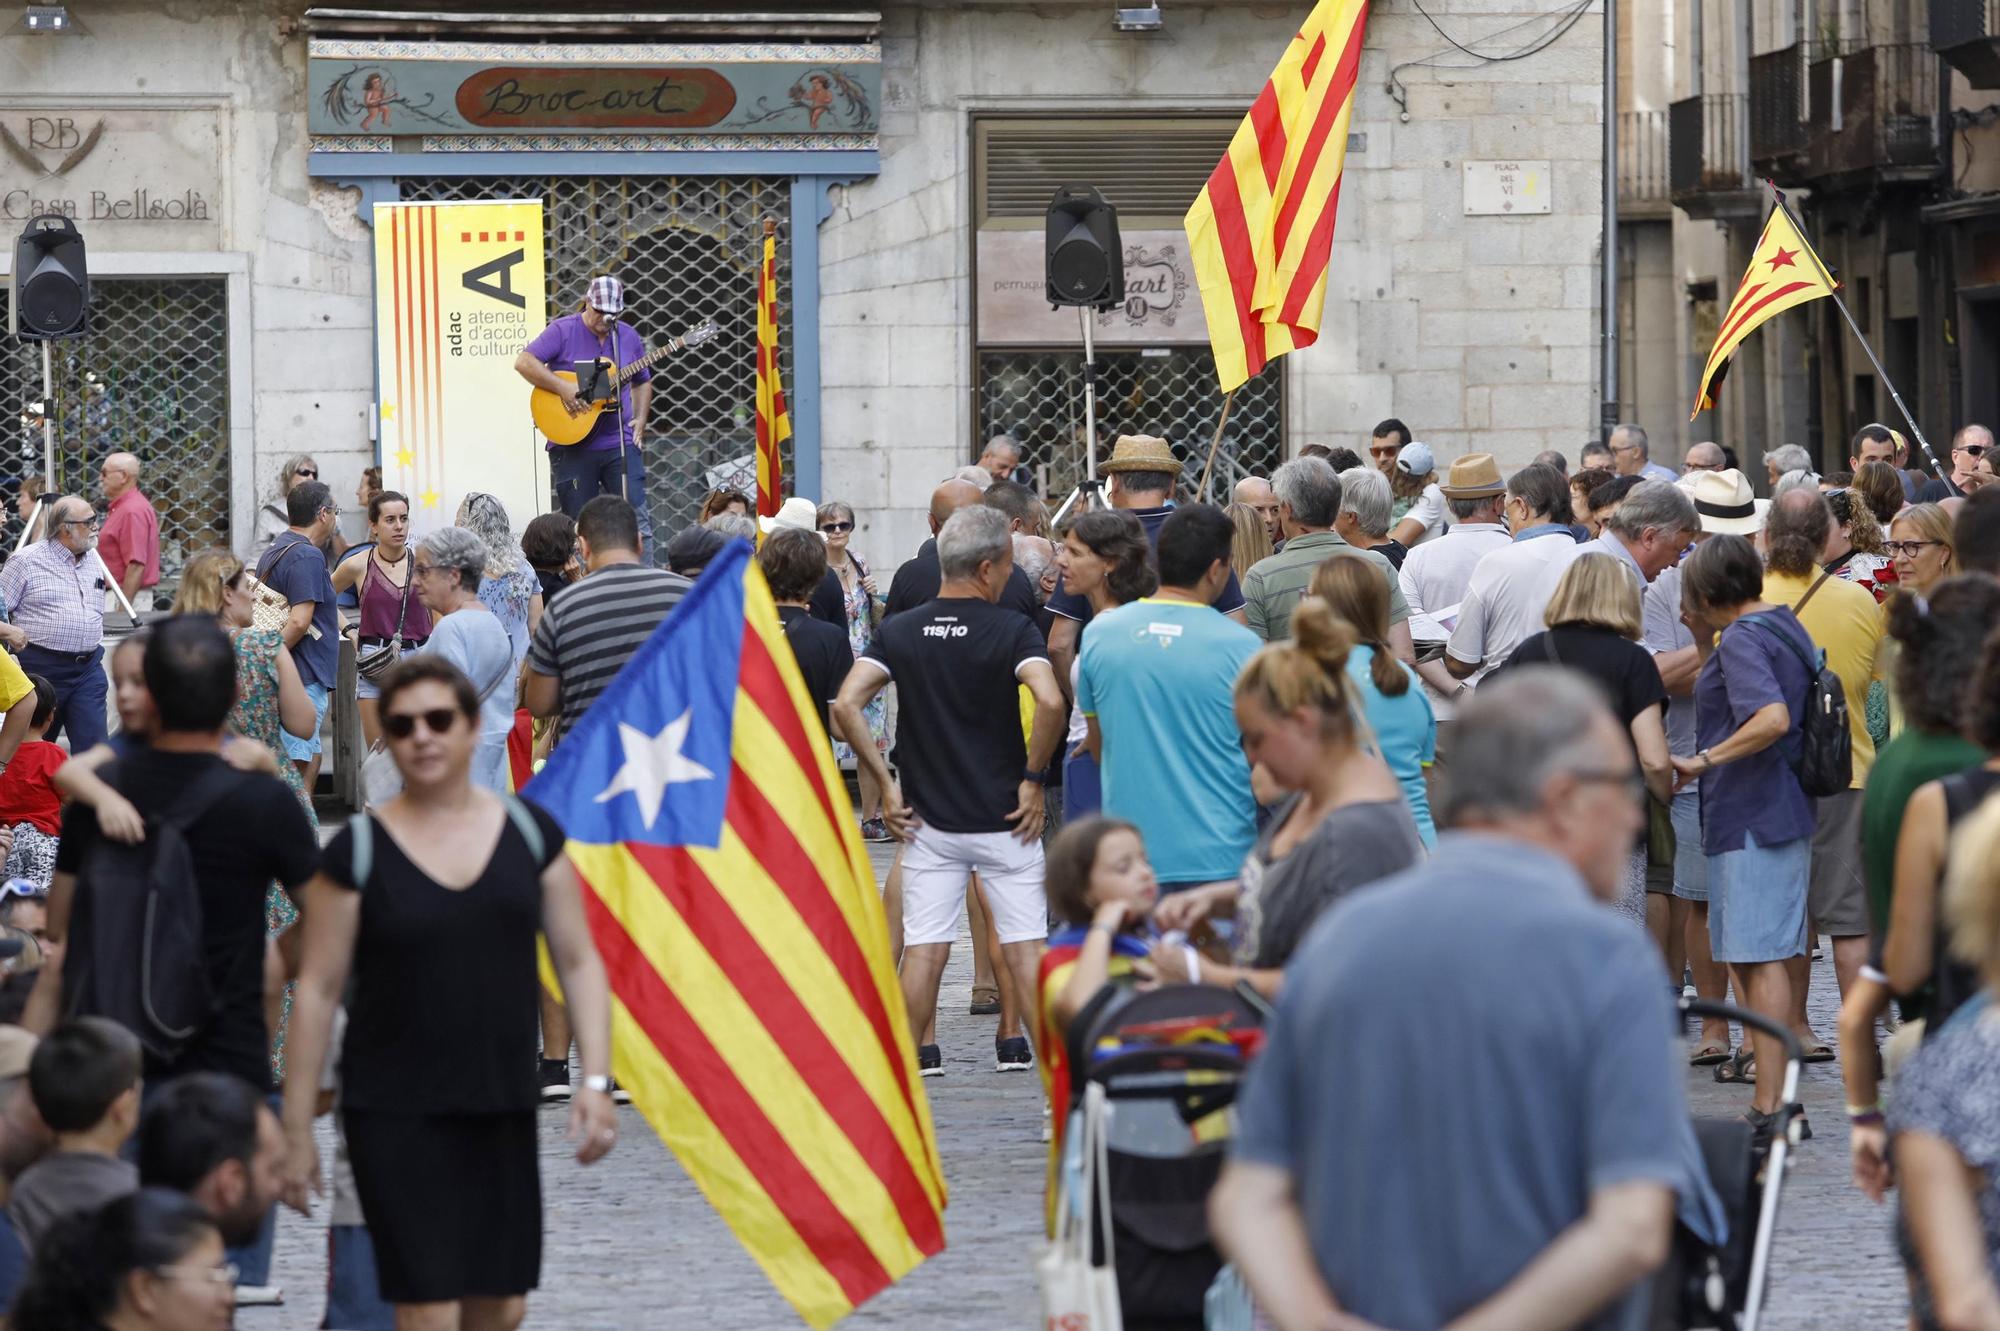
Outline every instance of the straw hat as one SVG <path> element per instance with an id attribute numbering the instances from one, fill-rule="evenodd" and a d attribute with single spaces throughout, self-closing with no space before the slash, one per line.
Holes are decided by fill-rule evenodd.
<path id="1" fill-rule="evenodd" d="M 1174 456 L 1171 445 L 1164 438 L 1142 435 L 1121 435 L 1115 440 L 1110 458 L 1099 467 L 1100 472 L 1108 474 L 1127 472 L 1156 472 L 1178 476 L 1182 471 L 1182 463 Z"/>
<path id="2" fill-rule="evenodd" d="M 1694 502 L 1703 532 L 1711 534 L 1754 535 L 1762 529 L 1769 501 L 1755 498 L 1751 486 L 1740 470 L 1730 469 L 1724 471 L 1695 473 L 1686 488 Z"/>
<path id="3" fill-rule="evenodd" d="M 1505 493 L 1506 486 L 1493 457 L 1490 453 L 1476 453 L 1465 455 L 1453 461 L 1440 490 L 1447 498 L 1460 500 L 1488 497 Z"/>

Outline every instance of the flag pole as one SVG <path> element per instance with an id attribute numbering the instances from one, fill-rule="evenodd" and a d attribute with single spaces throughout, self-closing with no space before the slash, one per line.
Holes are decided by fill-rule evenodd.
<path id="1" fill-rule="evenodd" d="M 1219 446 L 1237 389 L 1231 389 L 1225 396 L 1220 418 L 1214 433 L 1199 487 L 1196 492 L 1196 498 L 1203 502 L 1207 502 L 1208 484 L 1216 458 Z"/>
<path id="2" fill-rule="evenodd" d="M 1936 474 L 1954 495 L 1960 493 L 1947 470 L 1942 466 L 1869 341 L 1840 296 L 1838 285 L 1818 260 L 1817 251 L 1809 248 L 1808 252 L 1812 255 L 1830 289 L 1829 295 L 1863 350 Z M 1799 218 L 1790 208 L 1785 196 L 1771 180 L 1765 181 L 1779 207 L 1802 237 L 1807 234 Z"/>

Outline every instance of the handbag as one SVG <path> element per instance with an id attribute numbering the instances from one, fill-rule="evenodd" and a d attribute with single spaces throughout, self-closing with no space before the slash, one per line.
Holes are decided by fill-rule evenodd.
<path id="1" fill-rule="evenodd" d="M 1082 1164 L 1080 1170 L 1065 1173 L 1058 1204 L 1057 1235 L 1036 1265 L 1044 1325 L 1068 1331 L 1119 1331 L 1123 1324 L 1113 1254 L 1113 1234 L 1109 1200 L 1109 1178 L 1106 1121 L 1109 1111 L 1102 1084 L 1092 1083 L 1086 1086 L 1076 1128 Z M 1102 1235 L 1102 1263 L 1093 1262 L 1093 1233 Z"/>
<path id="2" fill-rule="evenodd" d="M 403 786 L 400 772 L 387 748 L 386 737 L 378 737 L 365 754 L 358 768 L 360 790 L 364 809 L 378 807 L 400 794 Z M 480 708 L 509 672 L 509 664 L 504 664 L 493 680 L 478 693 L 478 703 Z"/>
<path id="3" fill-rule="evenodd" d="M 252 627 L 259 632 L 282 632 L 289 618 L 291 603 L 285 595 L 269 585 L 267 578 L 288 556 L 301 546 L 311 544 L 302 538 L 279 549 L 274 560 L 267 551 L 268 566 L 261 561 L 257 573 L 244 572 L 244 586 L 252 601 Z M 317 626 L 309 624 L 306 632 L 316 640 L 322 635 Z"/>
<path id="4" fill-rule="evenodd" d="M 372 648 L 361 648 L 357 640 L 356 668 L 360 674 L 372 682 L 379 682 L 399 660 L 402 648 L 402 635 L 411 593 L 412 580 L 406 577 L 395 629 L 387 642 Z M 361 599 L 365 599 L 367 579 L 375 574 L 373 552 L 364 557 L 370 561 L 365 572 Z"/>

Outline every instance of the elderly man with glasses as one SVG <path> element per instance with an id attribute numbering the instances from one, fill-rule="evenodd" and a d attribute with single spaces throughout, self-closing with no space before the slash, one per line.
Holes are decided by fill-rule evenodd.
<path id="1" fill-rule="evenodd" d="M 107 732 L 108 682 L 103 663 L 103 618 L 108 579 L 94 548 L 100 523 L 91 505 L 79 496 L 66 495 L 51 505 L 46 536 L 9 560 L 0 572 L 0 596 L 10 611 L 11 623 L 0 630 L 0 642 L 18 653 L 23 669 L 48 679 L 57 692 L 56 718 L 46 738 L 68 737 L 71 752 L 80 754 L 103 740 Z M 12 705 L 1 696 L 0 705 Z"/>

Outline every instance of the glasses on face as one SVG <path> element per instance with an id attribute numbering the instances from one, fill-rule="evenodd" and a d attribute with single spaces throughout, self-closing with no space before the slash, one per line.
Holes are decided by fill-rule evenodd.
<path id="1" fill-rule="evenodd" d="M 1969 445 L 1961 445 L 1958 451 L 1962 452 L 1976 459 L 1986 455 L 1989 446 L 1968 444 Z"/>
<path id="2" fill-rule="evenodd" d="M 1925 547 L 1944 545 L 1940 540 L 1890 540 L 1883 543 L 1885 552 L 1893 558 L 1907 555 L 1913 557 Z"/>
<path id="3" fill-rule="evenodd" d="M 218 1286 L 234 1287 L 240 1275 L 240 1268 L 232 1262 L 213 1267 L 180 1265 L 165 1266 L 154 1268 L 154 1275 L 174 1280 L 181 1280 Z"/>
<path id="4" fill-rule="evenodd" d="M 855 528 L 855 523 L 851 521 L 833 521 L 821 525 L 819 529 L 822 533 L 831 534 L 838 534 L 851 532 Z"/>
<path id="5" fill-rule="evenodd" d="M 401 740 L 410 738 L 420 723 L 433 734 L 442 736 L 449 733 L 460 717 L 460 712 L 451 708 L 437 708 L 413 713 L 391 713 L 383 716 L 381 722 L 384 733 L 393 739 Z"/>
<path id="6" fill-rule="evenodd" d="M 434 564 L 413 563 L 411 571 L 414 576 L 423 577 L 437 571 L 441 567 Z"/>
<path id="7" fill-rule="evenodd" d="M 80 526 L 93 530 L 97 529 L 101 524 L 100 519 L 94 514 L 87 518 L 66 520 L 56 524 L 60 527 Z"/>
<path id="8" fill-rule="evenodd" d="M 1400 450 L 1400 446 L 1393 444 L 1380 445 L 1371 443 L 1368 452 L 1375 458 L 1379 460 L 1393 458 Z"/>
<path id="9" fill-rule="evenodd" d="M 318 478 L 319 474 L 316 469 L 300 469 L 294 473 L 295 479 L 306 479 L 310 480 Z"/>

